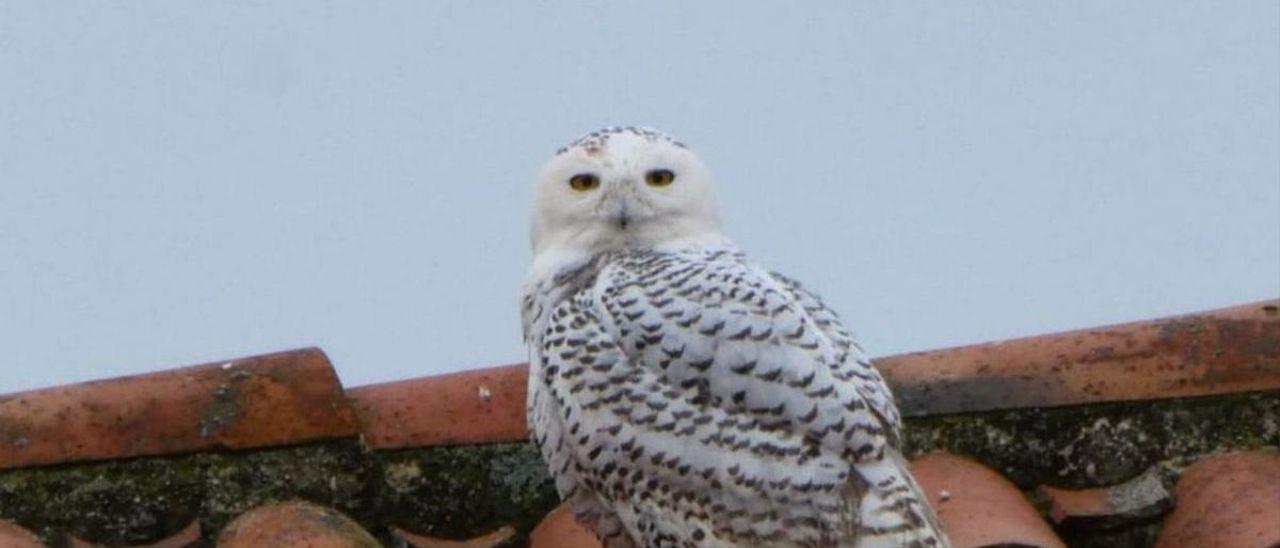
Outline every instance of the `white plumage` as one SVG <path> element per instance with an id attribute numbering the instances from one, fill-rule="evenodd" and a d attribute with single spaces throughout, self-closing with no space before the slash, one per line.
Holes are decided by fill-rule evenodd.
<path id="1" fill-rule="evenodd" d="M 654 130 L 612 127 L 589 135 L 558 152 L 540 173 L 532 233 L 534 260 L 522 297 L 525 337 L 530 349 L 529 424 L 562 496 L 608 546 L 943 546 L 946 542 L 896 448 L 900 419 L 887 387 L 834 314 L 796 282 L 755 266 L 722 232 L 714 204 L 709 172 L 689 149 Z"/>

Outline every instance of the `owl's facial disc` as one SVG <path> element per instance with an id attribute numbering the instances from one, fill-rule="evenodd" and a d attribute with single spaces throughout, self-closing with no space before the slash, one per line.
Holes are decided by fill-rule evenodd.
<path id="1" fill-rule="evenodd" d="M 564 149 L 549 161 L 540 174 L 533 222 L 532 241 L 535 253 L 545 249 L 556 248 L 592 253 L 609 250 L 650 248 L 684 239 L 706 235 L 719 236 L 719 221 L 712 198 L 710 174 L 694 154 L 682 145 L 654 131 L 625 128 L 598 132 Z"/>

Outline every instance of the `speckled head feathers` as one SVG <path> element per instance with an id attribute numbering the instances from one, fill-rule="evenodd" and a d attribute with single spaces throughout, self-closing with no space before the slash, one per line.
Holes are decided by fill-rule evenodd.
<path id="1" fill-rule="evenodd" d="M 623 126 L 611 126 L 594 131 L 583 136 L 556 151 L 557 155 L 563 154 L 574 148 L 581 148 L 588 151 L 601 149 L 605 146 L 611 137 L 621 134 L 628 134 L 654 141 L 664 141 L 680 148 L 688 148 L 684 144 L 674 139 L 662 132 L 651 127 Z"/>

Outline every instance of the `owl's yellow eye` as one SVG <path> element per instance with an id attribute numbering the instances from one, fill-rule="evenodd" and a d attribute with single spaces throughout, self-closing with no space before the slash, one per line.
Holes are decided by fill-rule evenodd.
<path id="1" fill-rule="evenodd" d="M 675 175 L 672 171 L 664 169 L 657 170 L 652 170 L 646 173 L 645 179 L 647 184 L 654 187 L 664 187 L 672 184 L 675 178 Z"/>
<path id="2" fill-rule="evenodd" d="M 597 188 L 600 184 L 599 179 L 596 175 L 588 173 L 584 173 L 575 175 L 569 179 L 569 185 L 574 191 L 585 192 Z"/>

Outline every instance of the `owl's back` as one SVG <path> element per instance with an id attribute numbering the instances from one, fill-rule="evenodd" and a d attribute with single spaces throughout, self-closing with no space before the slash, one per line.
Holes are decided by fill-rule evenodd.
<path id="1" fill-rule="evenodd" d="M 837 546 L 937 546 L 946 543 L 895 449 L 899 419 L 887 387 L 831 311 L 799 284 L 756 267 L 731 246 L 713 248 L 601 254 L 530 286 L 525 297 L 525 319 L 532 364 L 529 391 L 529 422 L 562 496 L 574 502 L 577 513 L 609 544 L 655 546 Z"/>

